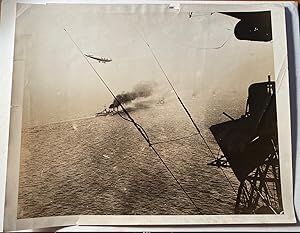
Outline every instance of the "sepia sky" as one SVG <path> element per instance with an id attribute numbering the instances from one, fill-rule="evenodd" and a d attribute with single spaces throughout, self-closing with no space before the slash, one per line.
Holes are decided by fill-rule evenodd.
<path id="1" fill-rule="evenodd" d="M 148 42 L 171 81 L 180 94 L 187 98 L 187 93 L 199 95 L 204 101 L 213 95 L 222 96 L 230 93 L 234 96 L 245 99 L 247 95 L 247 89 L 250 83 L 258 81 L 266 81 L 268 73 L 273 75 L 273 61 L 272 42 L 264 42 L 242 41 L 236 39 L 233 32 L 238 19 L 212 11 L 203 11 L 196 7 L 192 18 L 188 18 L 188 11 L 182 8 L 180 12 L 169 9 L 165 6 L 141 6 L 134 9 L 127 6 L 75 5 L 19 5 L 19 12 L 16 25 L 15 60 L 14 78 L 24 79 L 23 126 L 41 125 L 61 121 L 90 116 L 112 102 L 112 97 L 76 48 L 64 30 L 66 28 L 80 48 L 87 54 L 111 58 L 112 62 L 104 64 L 90 60 L 95 68 L 104 79 L 115 94 L 125 91 L 131 91 L 135 85 L 143 81 L 154 81 L 156 85 L 156 92 L 157 96 L 170 92 L 170 88 L 144 39 Z"/>

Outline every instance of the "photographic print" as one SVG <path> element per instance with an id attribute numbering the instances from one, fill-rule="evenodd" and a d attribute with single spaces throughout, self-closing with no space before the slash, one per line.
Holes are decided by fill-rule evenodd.
<path id="1" fill-rule="evenodd" d="M 275 79 L 271 10 L 241 11 L 219 10 L 215 7 L 204 7 L 168 5 L 77 5 L 67 4 L 27 5 L 19 4 L 16 23 L 14 79 L 22 83 L 22 119 L 17 210 L 17 219 L 78 215 L 218 215 L 253 215 L 257 214 L 284 215 L 278 130 L 276 89 L 282 84 Z"/>

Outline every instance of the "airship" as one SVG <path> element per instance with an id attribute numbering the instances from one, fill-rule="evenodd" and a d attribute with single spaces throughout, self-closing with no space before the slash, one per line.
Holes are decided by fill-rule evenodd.
<path id="1" fill-rule="evenodd" d="M 97 57 L 93 55 L 91 55 L 85 54 L 86 57 L 96 60 L 100 63 L 105 63 L 113 61 L 111 60 L 113 59 L 101 57 Z"/>

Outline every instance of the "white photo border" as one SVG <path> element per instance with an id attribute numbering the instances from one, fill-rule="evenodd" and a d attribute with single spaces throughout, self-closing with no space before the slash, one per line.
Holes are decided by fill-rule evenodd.
<path id="1" fill-rule="evenodd" d="M 291 132 L 289 93 L 289 86 L 285 21 L 285 14 L 283 5 L 280 3 L 240 2 L 227 2 L 221 1 L 217 2 L 207 1 L 142 1 L 74 0 L 66 1 L 68 0 L 7 0 L 2 3 L 1 27 L 6 26 L 2 31 L 7 30 L 7 32 L 1 40 L 1 46 L 7 46 L 0 58 L 1 64 L 6 64 L 5 69 L 0 70 L 1 84 L 4 82 L 5 90 L 4 94 L 6 101 L 3 105 L 11 110 L 10 115 L 1 129 L 4 139 L 2 143 L 8 142 L 8 147 L 2 153 L 7 155 L 1 158 L 1 178 L 6 184 L 6 195 L 4 211 L 4 229 L 9 230 L 32 229 L 36 228 L 72 225 L 182 225 L 223 224 L 295 223 L 293 200 L 291 137 Z M 280 161 L 281 179 L 284 214 L 280 215 L 187 215 L 174 216 L 160 215 L 155 216 L 147 215 L 134 216 L 90 215 L 64 216 L 47 217 L 30 219 L 17 219 L 17 208 L 19 165 L 20 147 L 20 134 L 22 111 L 22 97 L 18 98 L 11 97 L 13 62 L 14 40 L 16 13 L 16 6 L 18 3 L 29 4 L 45 4 L 49 3 L 64 4 L 155 4 L 165 5 L 174 4 L 190 5 L 205 4 L 214 7 L 218 6 L 218 11 L 243 11 L 271 10 L 272 14 L 273 46 L 275 74 L 276 80 L 281 82 L 280 88 L 277 86 L 277 108 L 280 151 Z M 1 186 L 0 192 L 4 194 L 4 188 Z M 0 196 L 4 201 L 4 195 Z M 6 173 L 8 179 L 5 181 Z M 22 92 L 20 87 L 18 91 Z M 17 106 L 12 109 L 11 106 Z"/>

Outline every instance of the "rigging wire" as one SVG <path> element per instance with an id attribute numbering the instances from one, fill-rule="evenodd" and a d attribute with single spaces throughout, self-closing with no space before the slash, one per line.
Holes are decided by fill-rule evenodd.
<path id="1" fill-rule="evenodd" d="M 166 73 L 160 63 L 154 52 L 151 48 L 149 44 L 140 32 L 141 37 L 145 43 L 148 47 L 151 52 L 151 53 L 159 67 L 164 75 L 164 76 L 174 92 L 174 93 L 176 96 L 182 107 L 186 113 L 199 134 L 210 153 L 213 158 L 216 159 L 217 159 L 211 149 L 201 132 L 199 128 L 192 117 L 190 113 L 184 104 L 180 97 L 175 88 L 172 84 Z M 220 167 L 222 172 L 229 183 L 234 192 L 235 193 L 237 194 L 236 190 L 234 189 L 233 185 L 223 169 Z"/>
<path id="2" fill-rule="evenodd" d="M 148 140 L 147 142 L 151 144 L 152 145 L 153 145 L 150 141 L 149 137 L 145 130 L 144 129 L 140 124 L 136 123 L 137 126 L 140 127 L 140 128 L 143 132 Z M 131 120 L 126 118 L 122 116 L 118 109 L 117 110 L 117 114 L 123 119 L 127 121 L 132 122 Z M 127 109 L 126 111 L 128 112 Z"/>
<path id="3" fill-rule="evenodd" d="M 85 55 L 66 29 L 64 29 L 64 30 L 70 39 L 84 58 L 86 61 L 96 74 L 102 83 L 107 89 L 117 102 L 118 104 L 126 115 L 127 115 L 128 119 L 125 120 L 127 120 L 134 124 L 134 125 L 148 144 L 149 146 L 152 150 L 158 157 L 163 164 L 182 190 L 189 200 L 191 202 L 198 212 L 200 212 L 199 208 L 197 206 L 193 200 L 185 190 L 173 173 L 169 168 L 160 155 L 151 143 L 148 136 L 143 128 L 137 123 L 134 120 L 129 113 L 122 104 L 116 97 L 116 96 L 103 79 Z"/>
<path id="4" fill-rule="evenodd" d="M 160 144 L 168 143 L 172 142 L 177 141 L 188 138 L 198 135 L 198 133 L 194 133 L 189 135 L 188 135 L 177 138 L 172 139 L 163 141 L 151 142 L 151 145 L 155 145 Z M 117 109 L 117 114 L 123 119 L 129 122 L 131 122 L 131 121 L 123 116 L 122 115 Z M 140 125 L 139 126 L 142 128 Z"/>
<path id="5" fill-rule="evenodd" d="M 186 113 L 199 134 L 203 140 L 206 146 L 210 152 L 214 159 L 216 159 L 211 149 L 207 143 L 200 130 L 196 124 L 190 113 L 184 104 L 177 92 L 175 88 L 172 84 L 166 73 L 162 67 L 156 56 L 154 52 L 143 36 L 142 37 L 142 38 L 150 50 L 156 62 L 164 75 L 164 76 L 174 92 L 178 100 Z"/>

